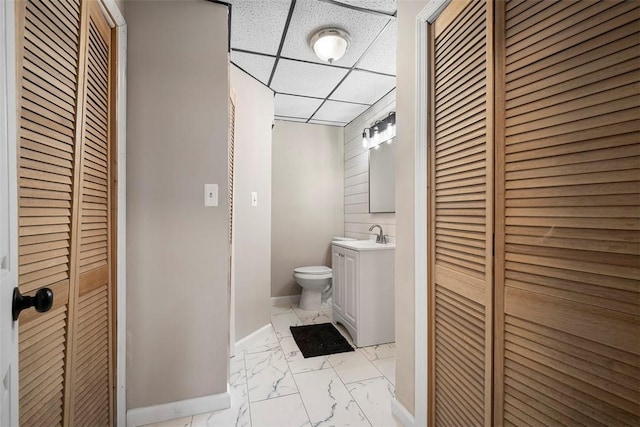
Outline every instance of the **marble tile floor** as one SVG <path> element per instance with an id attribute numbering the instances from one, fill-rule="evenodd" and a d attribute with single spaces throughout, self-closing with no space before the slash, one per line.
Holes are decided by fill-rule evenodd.
<path id="1" fill-rule="evenodd" d="M 222 410 L 151 425 L 155 427 L 289 427 L 360 426 L 401 427 L 391 414 L 391 401 L 394 396 L 395 372 L 395 343 L 357 349 L 351 352 L 304 359 L 289 331 L 290 326 L 331 322 L 331 308 L 325 305 L 319 311 L 306 311 L 290 305 L 272 306 L 271 319 L 273 330 L 260 341 L 230 359 L 230 380 L 231 408 Z M 338 324 L 339 331 L 351 342 L 348 333 Z"/>

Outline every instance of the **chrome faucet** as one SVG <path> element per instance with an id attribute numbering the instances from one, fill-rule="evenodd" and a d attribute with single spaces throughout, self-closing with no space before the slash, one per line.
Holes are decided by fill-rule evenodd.
<path id="1" fill-rule="evenodd" d="M 379 228 L 380 232 L 377 236 L 376 234 L 376 243 L 384 244 L 388 243 L 387 242 L 386 236 L 383 234 L 383 230 L 381 226 L 376 224 L 377 225 L 372 225 L 369 229 L 369 231 L 373 231 L 374 228 Z"/>

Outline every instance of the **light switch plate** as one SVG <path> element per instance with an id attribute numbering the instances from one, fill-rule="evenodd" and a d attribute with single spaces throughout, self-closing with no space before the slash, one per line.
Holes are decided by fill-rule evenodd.
<path id="1" fill-rule="evenodd" d="M 258 205 L 258 196 L 257 192 L 252 192 L 251 195 L 251 206 L 253 207 L 257 207 Z"/>
<path id="2" fill-rule="evenodd" d="M 218 184 L 204 184 L 204 205 L 207 207 L 218 207 Z"/>

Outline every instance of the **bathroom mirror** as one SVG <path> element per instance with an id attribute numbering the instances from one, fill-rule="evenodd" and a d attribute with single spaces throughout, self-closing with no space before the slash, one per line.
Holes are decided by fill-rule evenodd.
<path id="1" fill-rule="evenodd" d="M 369 150 L 369 213 L 395 213 L 395 139 L 391 139 L 391 143 L 383 143 Z"/>

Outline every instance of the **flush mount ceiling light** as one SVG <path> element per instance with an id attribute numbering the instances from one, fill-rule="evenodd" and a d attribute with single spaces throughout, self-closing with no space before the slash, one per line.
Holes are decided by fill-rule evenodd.
<path id="1" fill-rule="evenodd" d="M 318 31 L 310 38 L 310 45 L 318 58 L 331 64 L 332 63 L 340 59 L 346 52 L 349 46 L 349 36 L 347 32 L 337 28 L 326 28 Z"/>

